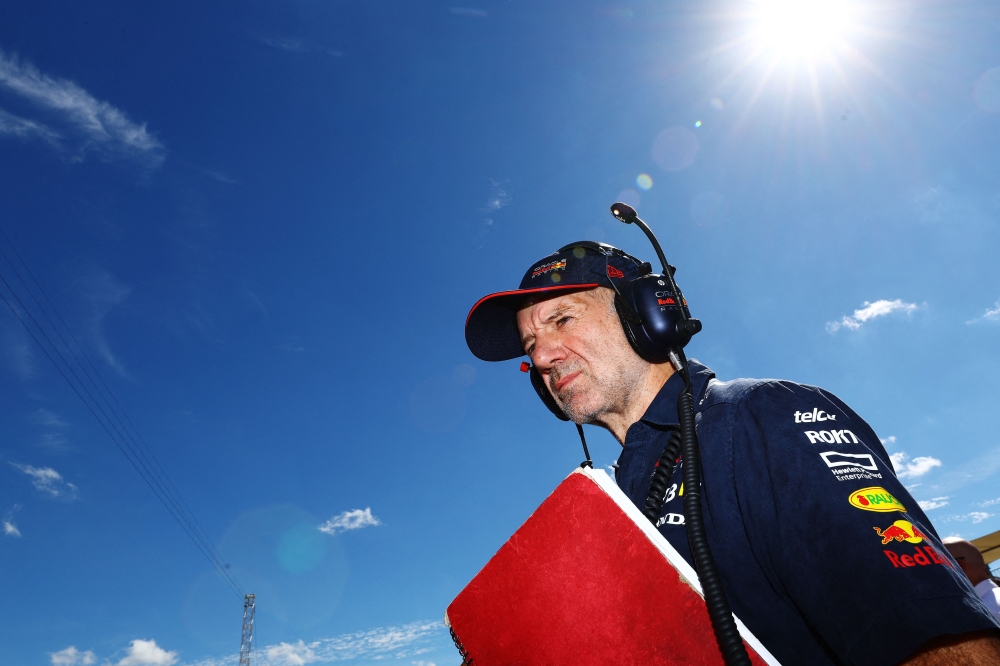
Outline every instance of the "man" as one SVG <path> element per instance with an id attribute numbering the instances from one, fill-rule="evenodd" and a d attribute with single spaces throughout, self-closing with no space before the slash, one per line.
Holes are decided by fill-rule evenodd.
<path id="1" fill-rule="evenodd" d="M 708 368 L 692 360 L 690 367 L 702 461 L 704 514 L 707 536 L 733 610 L 783 665 L 1000 664 L 998 627 L 942 546 L 930 522 L 896 478 L 876 434 L 846 404 L 822 389 L 776 380 L 717 381 Z M 466 324 L 466 339 L 473 354 L 486 361 L 502 361 L 527 354 L 559 410 L 573 421 L 606 427 L 623 446 L 616 473 L 617 484 L 642 510 L 656 464 L 677 421 L 677 398 L 685 383 L 671 365 L 645 362 L 628 342 L 615 306 L 615 288 L 650 271 L 648 266 L 610 246 L 580 243 L 568 246 L 530 266 L 517 290 L 488 295 L 473 307 Z M 685 530 L 680 461 L 656 524 L 664 536 L 691 563 Z"/>
<path id="2" fill-rule="evenodd" d="M 982 554 L 976 546 L 969 541 L 956 537 L 948 537 L 943 540 L 944 546 L 954 558 L 970 581 L 980 598 L 996 619 L 1000 622 L 1000 588 L 993 579 Z"/>

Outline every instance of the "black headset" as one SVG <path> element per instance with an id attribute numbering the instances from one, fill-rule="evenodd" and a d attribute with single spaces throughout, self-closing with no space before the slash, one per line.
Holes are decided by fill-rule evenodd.
<path id="1" fill-rule="evenodd" d="M 702 327 L 700 320 L 691 318 L 687 303 L 674 280 L 675 267 L 669 265 L 655 236 L 630 205 L 618 202 L 611 206 L 611 213 L 622 222 L 639 226 L 653 245 L 663 269 L 661 274 L 653 273 L 650 264 L 643 262 L 613 246 L 592 241 L 582 241 L 559 248 L 559 253 L 580 246 L 608 257 L 619 256 L 634 262 L 639 269 L 639 276 L 620 285 L 611 280 L 615 292 L 614 305 L 629 344 L 640 357 L 650 363 L 671 362 L 679 372 L 683 356 L 681 351 Z M 570 420 L 555 400 L 535 366 L 524 361 L 520 368 L 528 372 L 532 386 L 544 404 L 555 416 L 564 421 Z"/>

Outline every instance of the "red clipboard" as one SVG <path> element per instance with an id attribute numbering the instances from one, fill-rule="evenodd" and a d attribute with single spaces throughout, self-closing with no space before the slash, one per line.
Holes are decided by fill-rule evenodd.
<path id="1" fill-rule="evenodd" d="M 618 664 L 633 666 L 723 666 L 723 661 L 714 636 L 696 573 L 639 511 L 603 470 L 579 468 L 563 481 L 449 605 L 444 620 L 474 666 L 518 666 L 543 665 L 606 666 Z M 737 618 L 736 622 L 754 666 L 781 666 Z"/>

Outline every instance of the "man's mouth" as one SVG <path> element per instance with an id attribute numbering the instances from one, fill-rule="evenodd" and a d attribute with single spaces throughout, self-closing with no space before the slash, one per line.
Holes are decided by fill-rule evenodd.
<path id="1" fill-rule="evenodd" d="M 576 371 L 569 374 L 558 379 L 553 386 L 554 391 L 558 392 L 565 388 L 567 385 L 573 381 L 581 374 L 580 371 Z"/>

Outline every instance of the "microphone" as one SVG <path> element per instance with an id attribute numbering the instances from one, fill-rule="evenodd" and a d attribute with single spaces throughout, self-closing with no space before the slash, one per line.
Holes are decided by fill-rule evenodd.
<path id="1" fill-rule="evenodd" d="M 634 220 L 638 218 L 637 212 L 630 205 L 620 202 L 612 204 L 611 210 L 612 214 L 620 221 L 627 224 L 632 224 Z"/>
<path id="2" fill-rule="evenodd" d="M 669 276 L 668 279 L 673 283 L 672 273 L 664 254 L 655 236 L 646 223 L 639 218 L 635 209 L 627 204 L 620 202 L 616 202 L 611 207 L 611 211 L 614 217 L 625 224 L 635 224 L 641 228 L 653 246 L 662 265 L 664 275 Z M 675 288 L 677 285 L 671 285 Z"/>
<path id="3" fill-rule="evenodd" d="M 635 224 L 640 227 L 652 244 L 663 267 L 663 277 L 667 282 L 671 290 L 680 298 L 680 291 L 674 279 L 674 271 L 667 261 L 659 243 L 652 231 L 645 222 L 640 219 L 635 209 L 626 203 L 618 202 L 611 205 L 611 212 L 615 218 L 626 224 Z M 679 307 L 680 320 L 677 324 L 677 330 L 689 337 L 701 332 L 702 326 L 700 321 L 689 316 L 685 311 L 684 307 Z M 679 305 L 683 305 L 682 301 Z"/>

